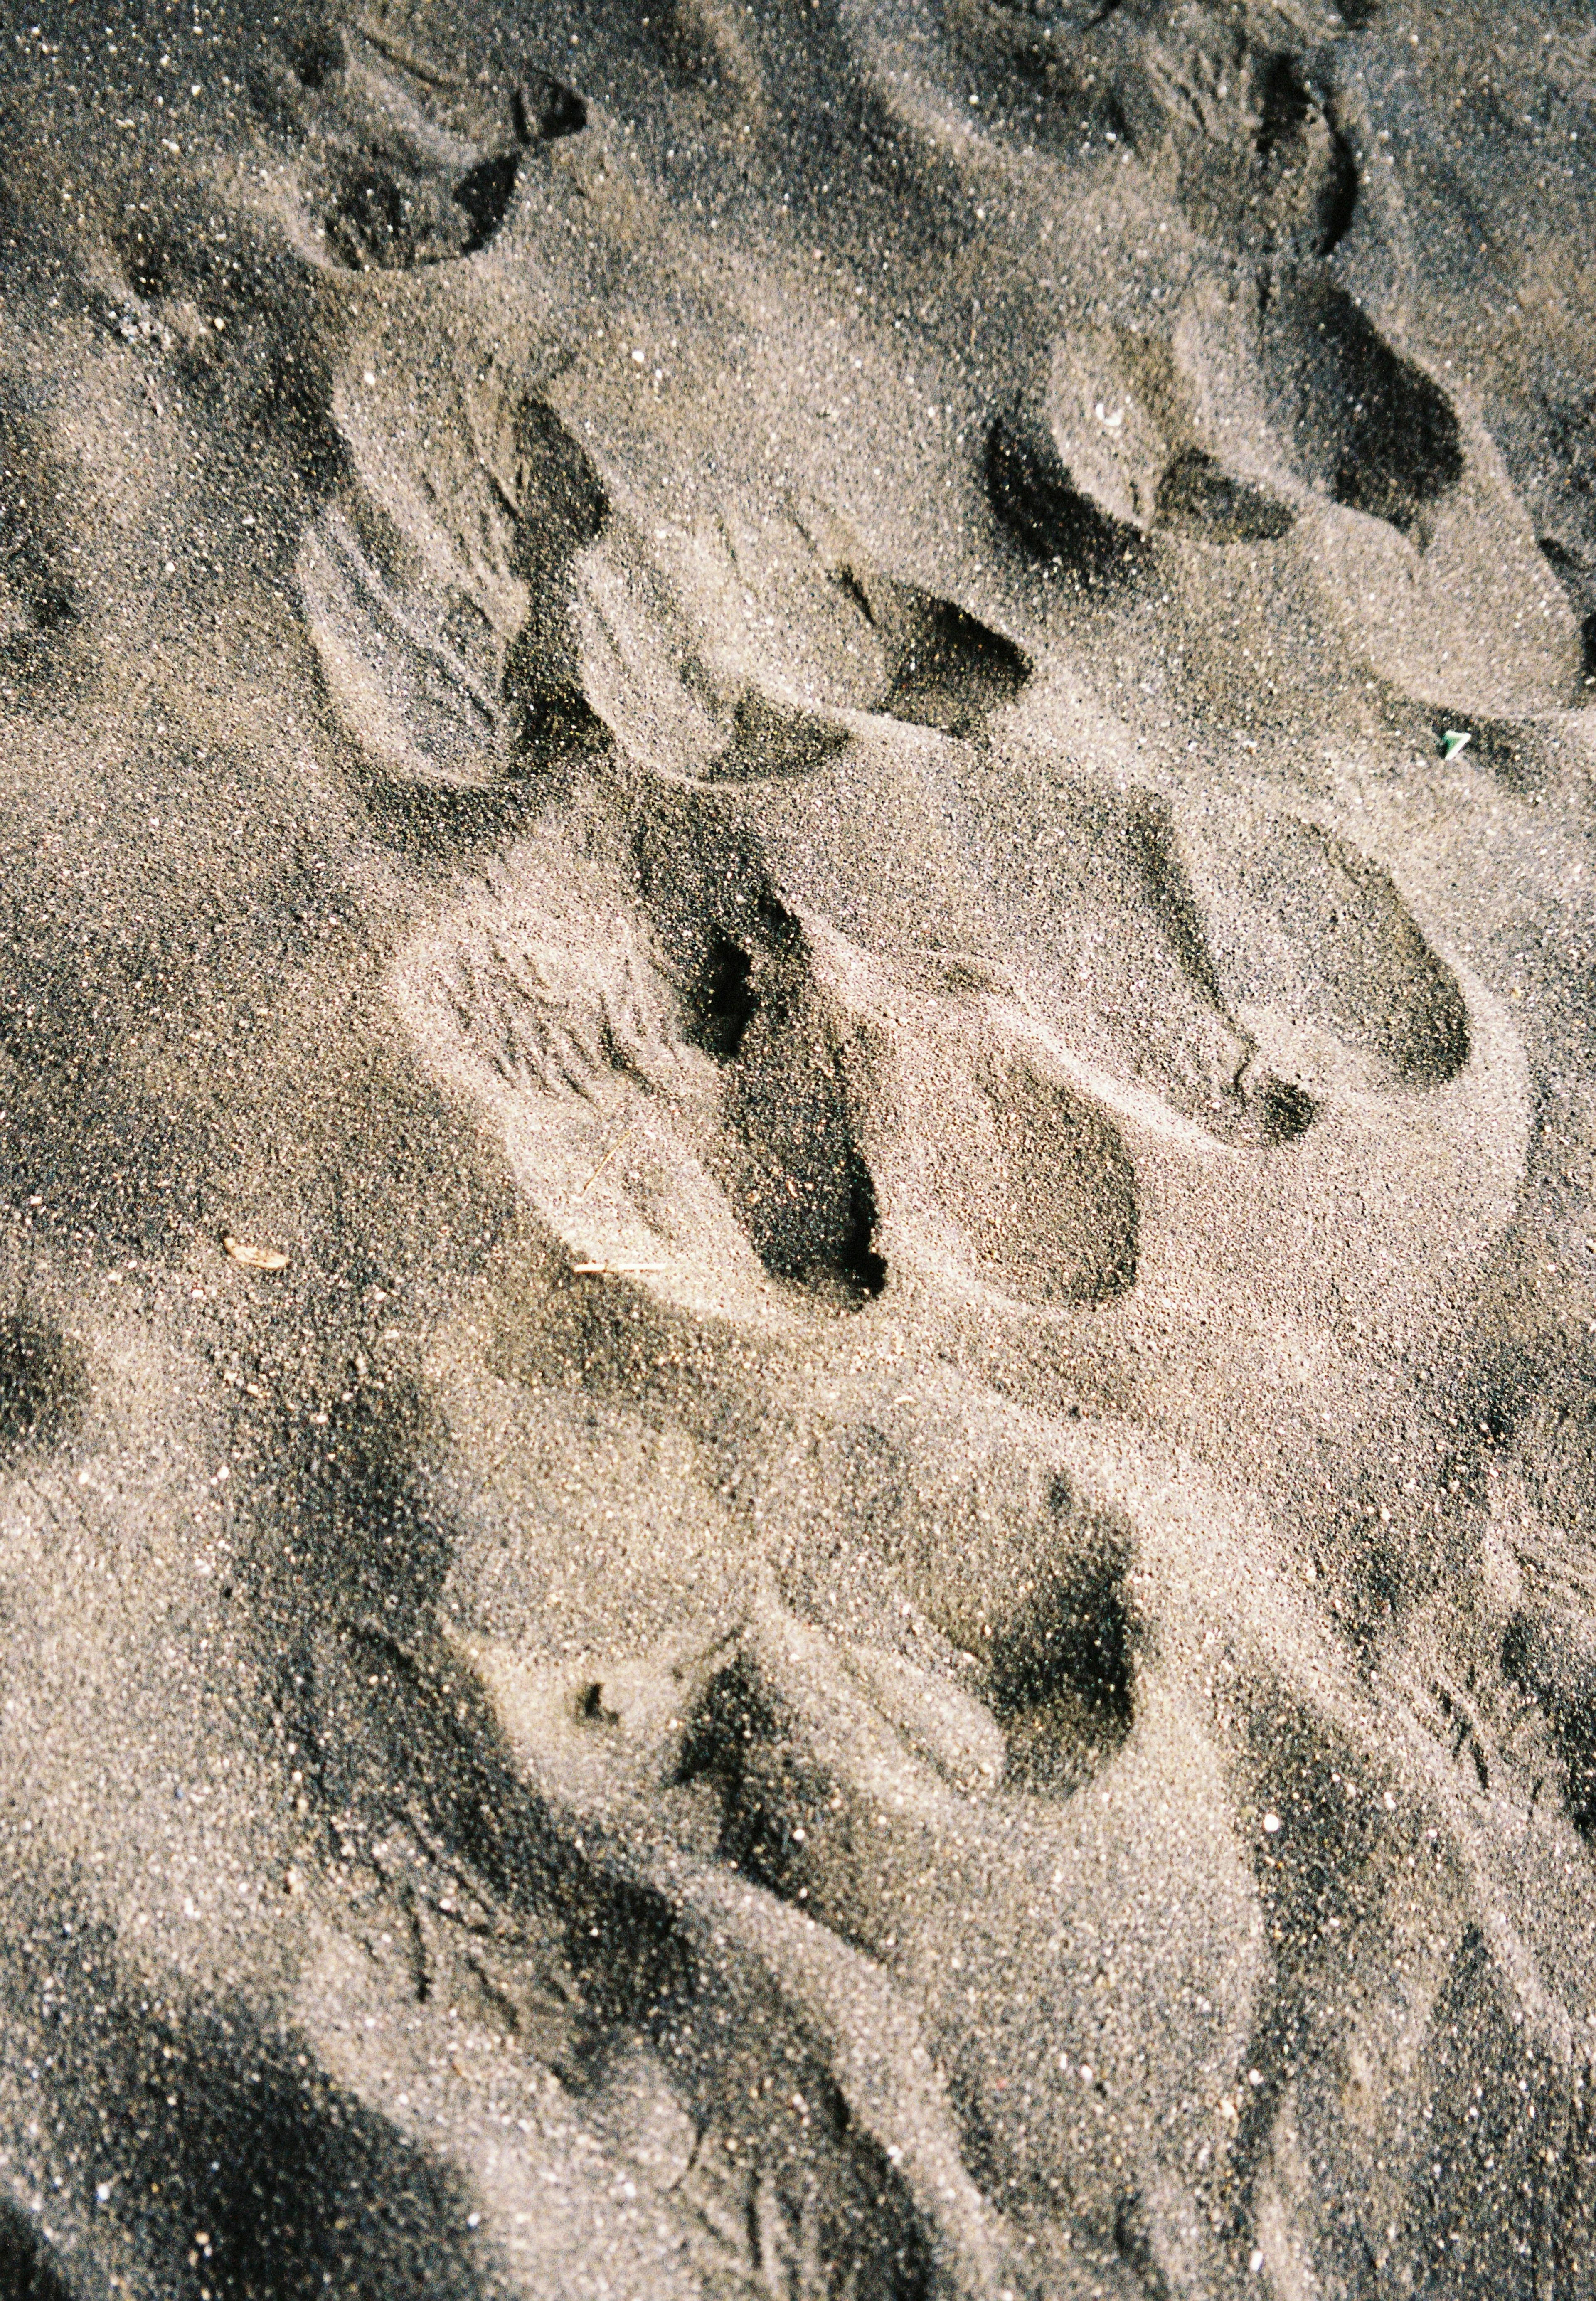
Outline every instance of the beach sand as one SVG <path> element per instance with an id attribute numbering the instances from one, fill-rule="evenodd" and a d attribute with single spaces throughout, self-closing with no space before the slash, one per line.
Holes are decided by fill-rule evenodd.
<path id="1" fill-rule="evenodd" d="M 1588 9 L 1310 0 L 382 0 L 314 8 L 38 1 L 0 45 L 0 2295 L 544 2301 L 1316 2301 L 1596 2296 L 1596 36 Z"/>

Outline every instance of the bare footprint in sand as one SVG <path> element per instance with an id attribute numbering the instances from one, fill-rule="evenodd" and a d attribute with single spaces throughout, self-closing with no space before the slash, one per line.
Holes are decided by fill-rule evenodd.
<path id="1" fill-rule="evenodd" d="M 1196 295 L 1167 339 L 1079 329 L 1055 347 L 1047 377 L 997 411 L 987 435 L 986 486 L 995 514 L 1031 558 L 1095 585 L 1140 584 L 1176 555 L 1220 548 L 1258 566 L 1271 583 L 1305 581 L 1359 657 L 1394 688 L 1432 706 L 1506 716 L 1566 704 L 1577 691 L 1583 657 L 1580 630 L 1491 439 L 1462 418 L 1440 380 L 1394 345 L 1329 275 L 1314 266 L 1274 281 L 1253 324 L 1243 330 L 1233 305 Z M 1224 414 L 1206 378 L 1226 372 L 1248 420 Z M 1506 596 L 1513 602 L 1505 623 L 1491 603 Z"/>
<path id="2" fill-rule="evenodd" d="M 976 1452 L 910 1437 L 913 1418 L 879 1410 L 877 1476 L 922 1499 L 902 1514 L 909 1548 L 876 1553 L 880 1643 L 826 1634 L 781 1598 L 764 1565 L 725 1591 L 695 1640 L 686 1612 L 666 1639 L 567 1657 L 546 1621 L 519 1641 L 480 1627 L 503 1613 L 475 1574 L 487 1526 L 462 1538 L 448 1642 L 425 1637 L 401 1666 L 369 1641 L 325 1666 L 341 1738 L 375 1735 L 389 1747 L 389 1803 L 432 1812 L 433 1846 L 469 1884 L 483 1939 L 535 1931 L 582 1880 L 561 1939 L 569 2014 L 589 2039 L 549 2042 L 578 2100 L 605 2101 L 612 2038 L 642 2030 L 650 2067 L 771 2215 L 765 2243 L 780 2260 L 809 2227 L 816 2292 L 845 2291 L 880 2245 L 964 2295 L 1049 2291 L 1071 2258 L 1111 2293 L 1133 2294 L 1135 2257 L 1176 2258 L 1191 2201 L 1176 2158 L 1201 2134 L 1223 2159 L 1226 2129 L 1211 2099 L 1241 2082 L 1260 1974 L 1256 1903 L 1196 1718 L 1159 1663 L 1124 1513 L 1090 1502 L 1060 1460 L 1038 1482 L 1032 1426 L 992 1418 L 952 1385 L 946 1404 Z M 1141 2036 L 1131 2010 L 1153 1955 L 1166 1992 L 1174 1970 L 1194 2011 L 1175 2053 L 1191 2138 L 1168 2145 L 1125 2106 Z M 1005 2019 L 1000 1976 L 1024 1970 L 1058 2001 L 1053 2052 L 1011 2090 L 988 2048 Z M 751 2017 L 765 2050 L 779 2040 L 786 2088 L 773 2099 L 744 2052 Z M 1151 1805 L 1173 1833 L 1152 1860 L 1113 1815 Z M 1110 1952 L 1088 1915 L 1106 1869 L 1125 1920 Z M 453 1743 L 475 1748 L 473 1779 L 438 1805 Z M 917 1598 L 919 1653 L 906 1651 L 898 1590 Z M 977 1554 L 930 1535 L 970 1532 Z"/>
<path id="3" fill-rule="evenodd" d="M 1158 531 L 1220 545 L 1271 542 L 1285 535 L 1299 513 L 1303 489 L 1391 526 L 1425 548 L 1436 507 L 1464 479 L 1465 448 L 1458 417 L 1439 383 L 1392 348 L 1358 305 L 1325 275 L 1313 269 L 1274 283 L 1263 307 L 1258 351 L 1265 432 L 1253 447 L 1258 469 L 1246 477 L 1223 460 L 1239 443 L 1221 441 L 1205 418 L 1201 340 L 1167 341 L 1127 331 L 1075 330 L 1056 346 L 1045 389 L 998 416 L 989 439 L 988 479 L 993 503 L 1009 526 L 1046 556 L 1102 572 L 1139 564 L 1139 540 Z"/>
<path id="4" fill-rule="evenodd" d="M 1112 865 L 1146 928 L 1126 960 L 1144 987 L 1155 956 L 1167 964 L 1170 1012 L 1079 997 L 1080 1034 L 1033 930 L 1009 961 L 884 941 L 868 955 L 811 905 L 827 899 L 798 839 L 757 840 L 746 816 L 718 800 L 640 813 L 633 854 L 603 868 L 566 866 L 516 849 L 492 886 L 417 941 L 401 966 L 402 997 L 435 1061 L 500 1116 L 533 1202 L 577 1261 L 637 1269 L 649 1288 L 731 1306 L 865 1308 L 898 1271 L 938 1272 L 1022 1305 L 1057 1312 L 1107 1303 L 1134 1285 L 1142 1248 L 1139 1157 L 1176 1158 L 1174 1134 L 1158 1150 L 1160 1097 L 1237 1152 L 1287 1157 L 1321 1104 L 1375 1111 L 1380 1098 L 1448 1086 L 1468 1067 L 1471 1034 L 1463 993 L 1384 873 L 1317 826 L 1263 817 L 1237 846 L 1214 850 L 1149 800 L 1097 824 L 1099 882 Z M 831 774 L 799 780 L 792 831 L 838 798 Z M 1187 1071 L 1198 1049 L 1211 1069 L 1205 1093 Z M 569 918 L 569 941 L 549 940 L 548 917 Z M 784 888 L 793 866 L 807 897 L 802 908 Z"/>
<path id="5" fill-rule="evenodd" d="M 1000 519 L 1036 556 L 1098 580 L 1127 577 L 1147 565 L 1149 538 L 1163 534 L 1222 547 L 1273 543 L 1290 531 L 1297 513 L 1291 494 L 1264 465 L 1247 472 L 1206 423 L 1197 396 L 1169 345 L 1129 330 L 1079 329 L 1056 345 L 1045 386 L 999 413 L 987 436 L 986 473 L 989 496 Z"/>
<path id="6" fill-rule="evenodd" d="M 1277 818 L 1246 826 L 1234 841 L 1191 847 L 1194 874 L 1202 888 L 1208 942 L 1217 979 L 1238 1014 L 1265 1008 L 1299 1036 L 1306 1077 L 1316 1080 L 1323 1063 L 1338 1059 L 1324 1034 L 1355 1064 L 1361 1056 L 1372 1083 L 1410 1087 L 1442 1084 L 1458 1075 L 1468 1059 L 1470 1042 L 1466 1006 L 1454 975 L 1433 951 L 1386 872 L 1316 824 Z"/>
<path id="7" fill-rule="evenodd" d="M 1095 139 L 1136 162 L 1159 192 L 1172 197 L 1202 239 L 1258 263 L 1299 262 L 1329 256 L 1350 229 L 1359 195 L 1358 168 L 1337 100 L 1332 23 L 1276 11 L 1258 21 L 1207 4 L 1165 9 L 1153 15 L 1098 4 L 1030 8 L 999 0 L 952 0 L 943 17 L 953 54 L 943 58 L 943 88 L 958 88 L 973 69 L 999 121 L 993 140 L 1021 132 L 1053 152 L 1072 155 Z"/>
<path id="8" fill-rule="evenodd" d="M 584 690 L 623 754 L 652 774 L 676 782 L 752 782 L 810 774 L 848 743 L 857 715 L 880 715 L 977 742 L 1024 689 L 1034 667 L 1020 646 L 957 604 L 880 566 L 845 524 L 817 505 L 794 500 L 756 526 L 706 515 L 645 540 L 635 520 L 616 518 L 581 568 L 578 620 L 582 640 Z"/>
<path id="9" fill-rule="evenodd" d="M 255 101 L 270 121 L 288 130 L 297 140 L 308 254 L 324 264 L 350 271 L 405 270 L 469 255 L 490 244 L 509 213 L 523 154 L 535 144 L 581 131 L 587 121 L 582 99 L 544 71 L 495 57 L 474 77 L 430 55 L 419 13 L 379 4 L 343 22 L 331 16 L 307 17 L 278 36 L 256 69 Z"/>
<path id="10" fill-rule="evenodd" d="M 335 498 L 305 532 L 296 568 L 299 595 L 330 704 L 366 770 L 390 788 L 407 792 L 480 791 L 530 774 L 569 741 L 582 745 L 597 724 L 580 690 L 579 643 L 573 622 L 574 563 L 607 519 L 607 500 L 591 464 L 545 404 L 494 377 L 436 425 L 426 453 L 407 473 L 399 457 L 367 458 L 353 412 L 346 415 L 346 436 L 363 481 Z"/>

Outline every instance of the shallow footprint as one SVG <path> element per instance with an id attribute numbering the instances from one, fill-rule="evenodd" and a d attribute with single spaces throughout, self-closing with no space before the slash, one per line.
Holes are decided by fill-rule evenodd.
<path id="1" fill-rule="evenodd" d="M 497 72 L 431 53 L 418 25 L 395 21 L 399 13 L 377 7 L 346 25 L 318 16 L 281 35 L 256 73 L 255 99 L 266 115 L 297 133 L 313 250 L 324 264 L 352 271 L 410 269 L 472 255 L 492 241 L 508 214 L 523 153 L 531 145 L 581 130 L 587 113 L 581 97 L 544 71 L 497 60 Z"/>
<path id="2" fill-rule="evenodd" d="M 854 533 L 819 504 L 790 504 L 755 531 L 725 513 L 647 537 L 636 517 L 616 516 L 581 570 L 581 676 L 586 695 L 621 749 L 653 774 L 679 784 L 814 777 L 858 732 L 851 715 L 879 715 L 975 741 L 1031 678 L 1034 665 L 1021 647 L 957 604 L 876 565 Z"/>
<path id="3" fill-rule="evenodd" d="M 1047 1309 L 1098 1304 L 1122 1293 L 1133 1284 L 1137 1267 L 1137 1207 L 1134 1169 L 1111 1118 L 1082 1094 L 1044 1076 L 1021 1053 L 993 1050 L 963 1078 L 949 1077 L 939 1096 L 922 1106 L 913 1170 L 919 1189 L 961 1238 L 976 1276 L 1015 1300 Z"/>
<path id="4" fill-rule="evenodd" d="M 509 764 L 509 730 L 502 693 L 506 637 L 473 586 L 457 582 L 439 587 L 429 571 L 411 571 L 402 544 L 386 552 L 360 521 L 361 506 L 334 503 L 322 513 L 306 533 L 297 568 L 300 597 L 329 692 L 344 722 L 372 764 L 400 782 L 457 789 L 484 788 L 498 780 Z"/>
<path id="5" fill-rule="evenodd" d="M 1174 345 L 1132 330 L 1078 330 L 1055 346 L 1045 385 L 1000 412 L 988 436 L 987 485 L 995 511 L 1031 549 L 1097 578 L 1132 573 L 1145 562 L 1155 533 L 1223 547 L 1274 541 L 1291 530 L 1295 506 L 1263 477 L 1231 470 L 1199 414 L 1198 397 Z"/>
<path id="6" fill-rule="evenodd" d="M 1437 1086 L 1458 1075 L 1469 1058 L 1469 1023 L 1463 993 L 1450 968 L 1435 955 L 1387 873 L 1333 833 L 1308 822 L 1283 816 L 1237 826 L 1224 849 L 1191 843 L 1188 849 L 1216 969 L 1226 997 L 1241 1010 L 1268 1008 L 1309 1035 L 1302 1049 L 1308 1064 L 1336 1060 L 1326 1034 L 1363 1054 L 1372 1069 L 1369 1083 L 1411 1087 Z"/>
<path id="7" fill-rule="evenodd" d="M 305 531 L 295 569 L 300 601 L 332 705 L 369 767 L 397 785 L 458 791 L 485 789 L 535 764 L 566 740 L 587 740 L 593 720 L 578 686 L 571 607 L 573 562 L 608 519 L 608 502 L 589 460 L 545 404 L 510 401 L 501 390 L 479 414 L 471 403 L 434 416 L 433 436 L 415 448 L 413 468 L 391 453 L 381 468 L 350 417 L 350 454 L 371 475 L 330 502 Z"/>
<path id="8" fill-rule="evenodd" d="M 1339 503 L 1422 539 L 1427 511 L 1459 484 L 1466 462 L 1458 419 L 1445 391 L 1424 370 L 1395 351 L 1349 296 L 1316 274 L 1292 283 L 1269 305 L 1262 333 L 1263 370 L 1281 431 L 1291 441 L 1299 474 Z"/>

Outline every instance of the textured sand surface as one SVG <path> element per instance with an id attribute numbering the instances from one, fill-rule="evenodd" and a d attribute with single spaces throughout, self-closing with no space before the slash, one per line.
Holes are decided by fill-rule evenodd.
<path id="1" fill-rule="evenodd" d="M 325 10 L 45 0 L 0 29 L 0 2297 L 605 2301 L 1361 2301 L 1596 2297 L 1596 23 L 1588 6 L 1290 0 L 329 0 Z"/>

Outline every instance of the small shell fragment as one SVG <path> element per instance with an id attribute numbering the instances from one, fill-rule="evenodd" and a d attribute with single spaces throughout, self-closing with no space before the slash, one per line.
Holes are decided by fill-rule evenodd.
<path id="1" fill-rule="evenodd" d="M 279 1271 L 287 1268 L 290 1259 L 288 1253 L 274 1248 L 257 1245 L 227 1234 L 222 1242 L 226 1253 L 237 1262 L 249 1268 L 269 1271 Z"/>

